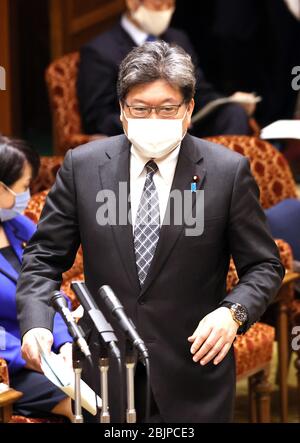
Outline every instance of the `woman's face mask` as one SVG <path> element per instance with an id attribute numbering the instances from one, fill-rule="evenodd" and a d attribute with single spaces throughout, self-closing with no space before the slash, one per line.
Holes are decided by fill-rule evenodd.
<path id="1" fill-rule="evenodd" d="M 28 204 L 31 197 L 30 191 L 29 189 L 26 191 L 22 193 L 16 193 L 10 189 L 8 188 L 9 192 L 11 192 L 15 197 L 15 203 L 13 207 L 9 209 L 0 208 L 0 220 L 3 222 L 11 220 L 24 212 Z"/>
<path id="2" fill-rule="evenodd" d="M 155 36 L 159 36 L 165 32 L 169 26 L 173 14 L 175 9 L 174 8 L 166 9 L 168 10 L 157 11 L 149 9 L 142 5 L 134 12 L 132 12 L 132 17 L 146 33 Z"/>
<path id="3" fill-rule="evenodd" d="M 164 157 L 178 147 L 187 132 L 183 133 L 183 123 L 187 114 L 187 109 L 184 116 L 182 119 L 155 119 L 149 118 L 145 119 L 137 118 L 127 118 L 123 109 L 122 114 L 128 124 L 127 137 L 136 149 L 140 151 L 142 155 L 146 156 L 147 158 L 156 159 Z"/>

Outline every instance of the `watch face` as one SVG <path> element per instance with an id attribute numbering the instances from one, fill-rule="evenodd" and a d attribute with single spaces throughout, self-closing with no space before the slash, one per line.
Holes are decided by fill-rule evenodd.
<path id="1" fill-rule="evenodd" d="M 234 309 L 235 316 L 238 321 L 242 323 L 244 323 L 247 321 L 247 317 L 248 318 L 246 309 L 242 306 L 238 304 L 234 304 L 232 307 L 233 311 Z"/>

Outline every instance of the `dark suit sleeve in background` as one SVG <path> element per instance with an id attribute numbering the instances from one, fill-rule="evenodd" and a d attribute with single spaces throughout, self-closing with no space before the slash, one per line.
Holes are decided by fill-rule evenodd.
<path id="1" fill-rule="evenodd" d="M 259 319 L 266 309 L 268 305 L 275 297 L 279 289 L 285 272 L 279 258 L 278 249 L 267 227 L 265 214 L 259 202 L 259 190 L 250 170 L 247 158 L 242 158 L 239 163 L 234 183 L 230 211 L 229 230 L 228 234 L 230 250 L 239 276 L 239 284 L 226 296 L 226 301 L 243 304 L 247 309 L 249 316 L 248 327 Z"/>
<path id="2" fill-rule="evenodd" d="M 84 131 L 88 134 L 105 134 L 111 136 L 122 134 L 123 131 L 120 119 L 120 113 L 117 95 L 117 77 L 118 73 L 115 66 L 108 60 L 103 59 L 100 53 L 91 47 L 86 46 L 81 51 L 81 57 L 78 76 L 77 90 Z"/>
<path id="3" fill-rule="evenodd" d="M 53 291 L 60 289 L 62 274 L 72 266 L 80 243 L 76 206 L 76 191 L 74 186 L 72 164 L 72 151 L 68 151 L 64 163 L 57 176 L 56 183 L 48 195 L 37 230 L 25 250 L 20 278 L 17 287 L 17 306 L 21 332 L 21 337 L 30 329 L 39 327 L 52 330 L 53 324 L 54 311 L 48 304 Z"/>

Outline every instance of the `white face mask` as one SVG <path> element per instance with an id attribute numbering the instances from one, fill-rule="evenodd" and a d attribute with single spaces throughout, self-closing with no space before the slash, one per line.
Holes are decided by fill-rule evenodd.
<path id="1" fill-rule="evenodd" d="M 142 5 L 134 12 L 131 13 L 132 17 L 148 35 L 149 34 L 156 36 L 159 36 L 165 32 L 169 26 L 173 14 L 176 8 L 172 8 L 167 10 L 160 11 L 150 10 Z"/>
<path id="2" fill-rule="evenodd" d="M 142 155 L 148 158 L 155 159 L 164 157 L 178 147 L 185 135 L 183 132 L 183 122 L 187 113 L 187 109 L 183 119 L 140 119 L 138 118 L 134 119 L 126 117 L 123 110 L 123 115 L 128 123 L 127 137 L 137 150 L 141 152 Z"/>

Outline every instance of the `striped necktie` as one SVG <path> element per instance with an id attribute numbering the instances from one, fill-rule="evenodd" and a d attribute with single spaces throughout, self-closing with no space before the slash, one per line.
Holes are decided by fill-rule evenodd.
<path id="1" fill-rule="evenodd" d="M 158 193 L 153 178 L 154 174 L 158 171 L 158 165 L 152 160 L 145 165 L 147 173 L 144 187 L 138 210 L 134 231 L 134 244 L 136 259 L 137 270 L 141 287 L 142 287 L 147 276 L 156 248 L 160 232 L 160 213 Z"/>

